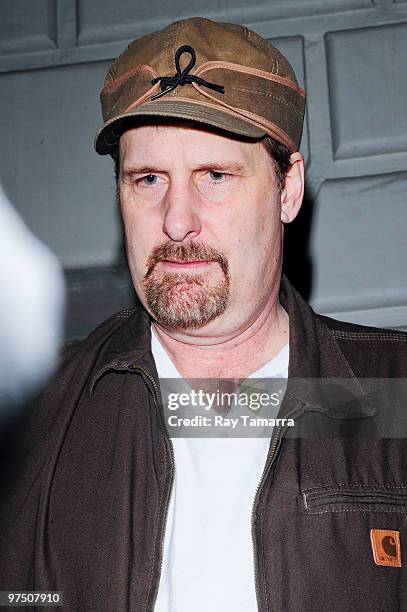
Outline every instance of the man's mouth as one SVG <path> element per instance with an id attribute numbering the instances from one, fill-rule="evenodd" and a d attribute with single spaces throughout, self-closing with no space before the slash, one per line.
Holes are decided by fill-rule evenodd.
<path id="1" fill-rule="evenodd" d="M 179 270 L 187 268 L 198 268 L 210 265 L 211 263 L 217 263 L 212 260 L 182 260 L 182 261 L 174 259 L 165 259 L 160 262 L 165 266 L 163 267 Z"/>

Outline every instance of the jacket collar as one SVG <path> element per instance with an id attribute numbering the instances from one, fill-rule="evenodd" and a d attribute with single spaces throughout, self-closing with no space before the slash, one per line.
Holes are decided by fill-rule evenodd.
<path id="1" fill-rule="evenodd" d="M 287 395 L 305 408 L 321 412 L 333 418 L 361 418 L 374 415 L 376 411 L 368 396 L 368 392 L 363 387 L 360 379 L 357 379 L 329 327 L 311 308 L 283 274 L 281 284 L 279 299 L 289 316 L 289 361 Z M 108 339 L 100 351 L 91 375 L 90 386 L 90 394 L 101 375 L 109 370 L 128 370 L 135 365 L 148 369 L 158 382 L 158 376 L 151 348 L 151 319 L 140 303 L 133 313 Z M 327 386 L 333 379 L 346 380 L 346 392 L 354 401 L 338 404 L 332 392 L 332 386 Z"/>
<path id="2" fill-rule="evenodd" d="M 332 418 L 343 419 L 352 419 L 368 417 L 373 415 L 378 411 L 372 403 L 370 390 L 364 387 L 361 380 L 356 377 L 351 366 L 341 350 L 331 330 L 321 317 L 308 305 L 283 274 L 280 292 L 280 302 L 289 315 L 289 345 L 290 351 L 287 390 L 286 394 L 297 400 L 306 409 L 321 412 Z"/>

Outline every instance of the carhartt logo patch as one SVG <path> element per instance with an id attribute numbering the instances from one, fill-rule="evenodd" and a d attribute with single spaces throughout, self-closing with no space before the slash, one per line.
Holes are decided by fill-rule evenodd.
<path id="1" fill-rule="evenodd" d="M 384 566 L 401 567 L 400 535 L 398 531 L 393 530 L 371 529 L 370 534 L 374 559 L 375 563 L 378 565 Z"/>

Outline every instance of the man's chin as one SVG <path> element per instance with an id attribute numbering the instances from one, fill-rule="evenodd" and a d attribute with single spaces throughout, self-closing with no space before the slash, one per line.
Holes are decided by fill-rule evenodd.
<path id="1" fill-rule="evenodd" d="M 227 307 L 229 295 L 229 285 L 226 279 L 216 285 L 211 285 L 202 275 L 179 275 L 172 274 L 157 278 L 151 277 L 145 281 L 144 287 L 148 308 L 156 321 L 161 325 L 170 329 L 199 329 L 204 327 L 224 313 Z"/>

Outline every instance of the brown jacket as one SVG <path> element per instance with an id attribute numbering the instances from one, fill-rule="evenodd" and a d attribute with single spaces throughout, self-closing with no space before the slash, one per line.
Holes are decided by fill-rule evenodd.
<path id="1" fill-rule="evenodd" d="M 21 442 L 17 476 L 9 474 L 7 491 L 2 497 L 0 543 L 0 590 L 59 590 L 64 592 L 64 610 L 75 612 L 152 611 L 159 582 L 165 521 L 173 476 L 172 448 L 163 428 L 157 373 L 150 347 L 150 319 L 142 308 L 114 315 L 64 358 L 60 370 L 32 411 Z M 287 438 L 284 428 L 275 428 L 252 516 L 255 571 L 259 610 L 278 612 L 305 610 L 313 612 L 407 610 L 407 440 L 346 437 L 327 439 Z M 313 415 L 341 425 L 348 420 L 375 418 L 363 384 L 364 377 L 403 378 L 407 371 L 407 334 L 352 325 L 316 315 L 283 277 L 280 299 L 289 315 L 290 335 L 289 379 L 349 378 L 363 400 L 334 414 L 335 408 L 299 384 L 292 395 L 288 390 L 281 410 L 303 419 Z M 380 566 L 374 562 L 370 534 L 371 529 L 399 531 L 402 567 Z"/>

